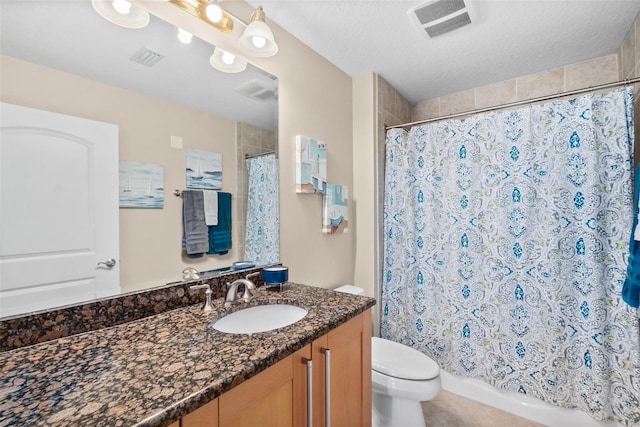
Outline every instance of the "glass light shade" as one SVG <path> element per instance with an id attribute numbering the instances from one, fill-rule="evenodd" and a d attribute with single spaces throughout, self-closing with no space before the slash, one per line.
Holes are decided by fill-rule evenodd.
<path id="1" fill-rule="evenodd" d="M 248 52 L 257 57 L 267 57 L 275 55 L 278 51 L 278 47 L 274 39 L 273 33 L 265 22 L 261 21 L 252 21 L 245 30 L 240 40 L 240 45 Z"/>
<path id="2" fill-rule="evenodd" d="M 274 55 L 278 52 L 278 47 L 276 43 L 272 32 L 266 23 L 265 13 L 260 5 L 252 14 L 251 21 L 245 29 L 239 42 L 243 49 L 252 55 L 258 57 L 269 57 Z"/>
<path id="3" fill-rule="evenodd" d="M 220 71 L 227 73 L 238 73 L 244 71 L 247 65 L 247 61 L 245 59 L 216 47 L 210 58 L 210 65 Z"/>
<path id="4" fill-rule="evenodd" d="M 149 13 L 132 5 L 127 14 L 120 13 L 116 8 L 114 0 L 92 0 L 91 2 L 93 7 L 100 16 L 112 23 L 123 27 L 135 29 L 142 28 L 148 25 L 150 18 Z M 119 6 L 125 4 L 120 0 L 118 2 L 118 9 L 125 10 Z"/>
<path id="5" fill-rule="evenodd" d="M 119 13 L 125 15 L 130 13 L 132 5 L 129 1 L 125 0 L 113 0 L 113 8 Z"/>
<path id="6" fill-rule="evenodd" d="M 192 33 L 182 29 L 183 28 L 178 28 L 178 36 L 179 41 L 185 44 L 187 44 L 191 43 L 193 37 Z"/>
<path id="7" fill-rule="evenodd" d="M 218 23 L 222 20 L 223 15 L 222 10 L 217 4 L 209 4 L 206 8 L 206 15 L 207 17 L 211 22 Z"/>

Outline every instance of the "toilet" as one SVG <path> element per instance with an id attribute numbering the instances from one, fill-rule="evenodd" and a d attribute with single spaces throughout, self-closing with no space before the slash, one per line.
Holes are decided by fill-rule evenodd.
<path id="1" fill-rule="evenodd" d="M 430 400 L 436 397 L 440 391 L 441 387 L 440 369 L 436 362 L 426 355 L 408 346 L 388 340 L 372 336 L 372 427 L 426 427 L 420 402 Z M 346 285 L 335 289 L 336 291 L 359 295 L 365 294 L 363 289 L 350 285 Z"/>

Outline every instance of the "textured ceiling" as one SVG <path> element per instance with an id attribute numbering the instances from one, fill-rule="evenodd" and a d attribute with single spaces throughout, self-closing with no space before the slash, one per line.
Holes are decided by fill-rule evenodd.
<path id="1" fill-rule="evenodd" d="M 356 76 L 372 71 L 378 73 L 412 102 L 428 99 L 613 53 L 619 48 L 640 10 L 640 1 L 598 0 L 542 0 L 532 1 L 514 0 L 492 1 L 467 0 L 472 23 L 455 31 L 430 39 L 424 36 L 410 20 L 407 11 L 425 1 L 379 0 L 249 0 L 253 6 L 263 5 L 269 22 L 275 22 L 349 75 Z"/>

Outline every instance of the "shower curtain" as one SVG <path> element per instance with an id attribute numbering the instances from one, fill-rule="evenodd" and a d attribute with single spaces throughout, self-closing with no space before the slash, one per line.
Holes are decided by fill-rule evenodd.
<path id="1" fill-rule="evenodd" d="M 501 388 L 527 394 L 559 406 L 580 409 L 598 420 L 614 420 L 629 425 L 640 421 L 640 356 L 638 320 L 620 297 L 626 271 L 632 215 L 633 109 L 631 89 L 623 89 L 604 95 L 592 94 L 569 101 L 559 101 L 513 111 L 501 111 L 414 127 L 408 132 L 396 128 L 387 132 L 384 209 L 384 246 L 381 335 L 423 351 L 450 373 L 479 379 Z"/>
<path id="2" fill-rule="evenodd" d="M 245 239 L 245 260 L 253 261 L 258 265 L 265 265 L 279 262 L 279 200 L 278 159 L 272 154 L 248 159 L 246 163 L 249 174 Z"/>

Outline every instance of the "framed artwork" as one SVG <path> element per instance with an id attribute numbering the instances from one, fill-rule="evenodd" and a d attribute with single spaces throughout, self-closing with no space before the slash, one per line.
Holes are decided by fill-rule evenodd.
<path id="1" fill-rule="evenodd" d="M 323 197 L 323 223 L 322 230 L 324 234 L 339 234 L 348 232 L 348 187 L 334 184 L 327 184 L 325 193 Z"/>
<path id="2" fill-rule="evenodd" d="M 222 154 L 195 149 L 187 148 L 186 153 L 186 188 L 212 189 L 222 189 Z"/>
<path id="3" fill-rule="evenodd" d="M 119 161 L 119 204 L 120 208 L 164 208 L 164 166 L 127 161 Z"/>
<path id="4" fill-rule="evenodd" d="M 302 135 L 296 135 L 296 193 L 311 194 L 319 193 L 324 194 L 327 187 L 327 155 L 325 143 Z"/>

